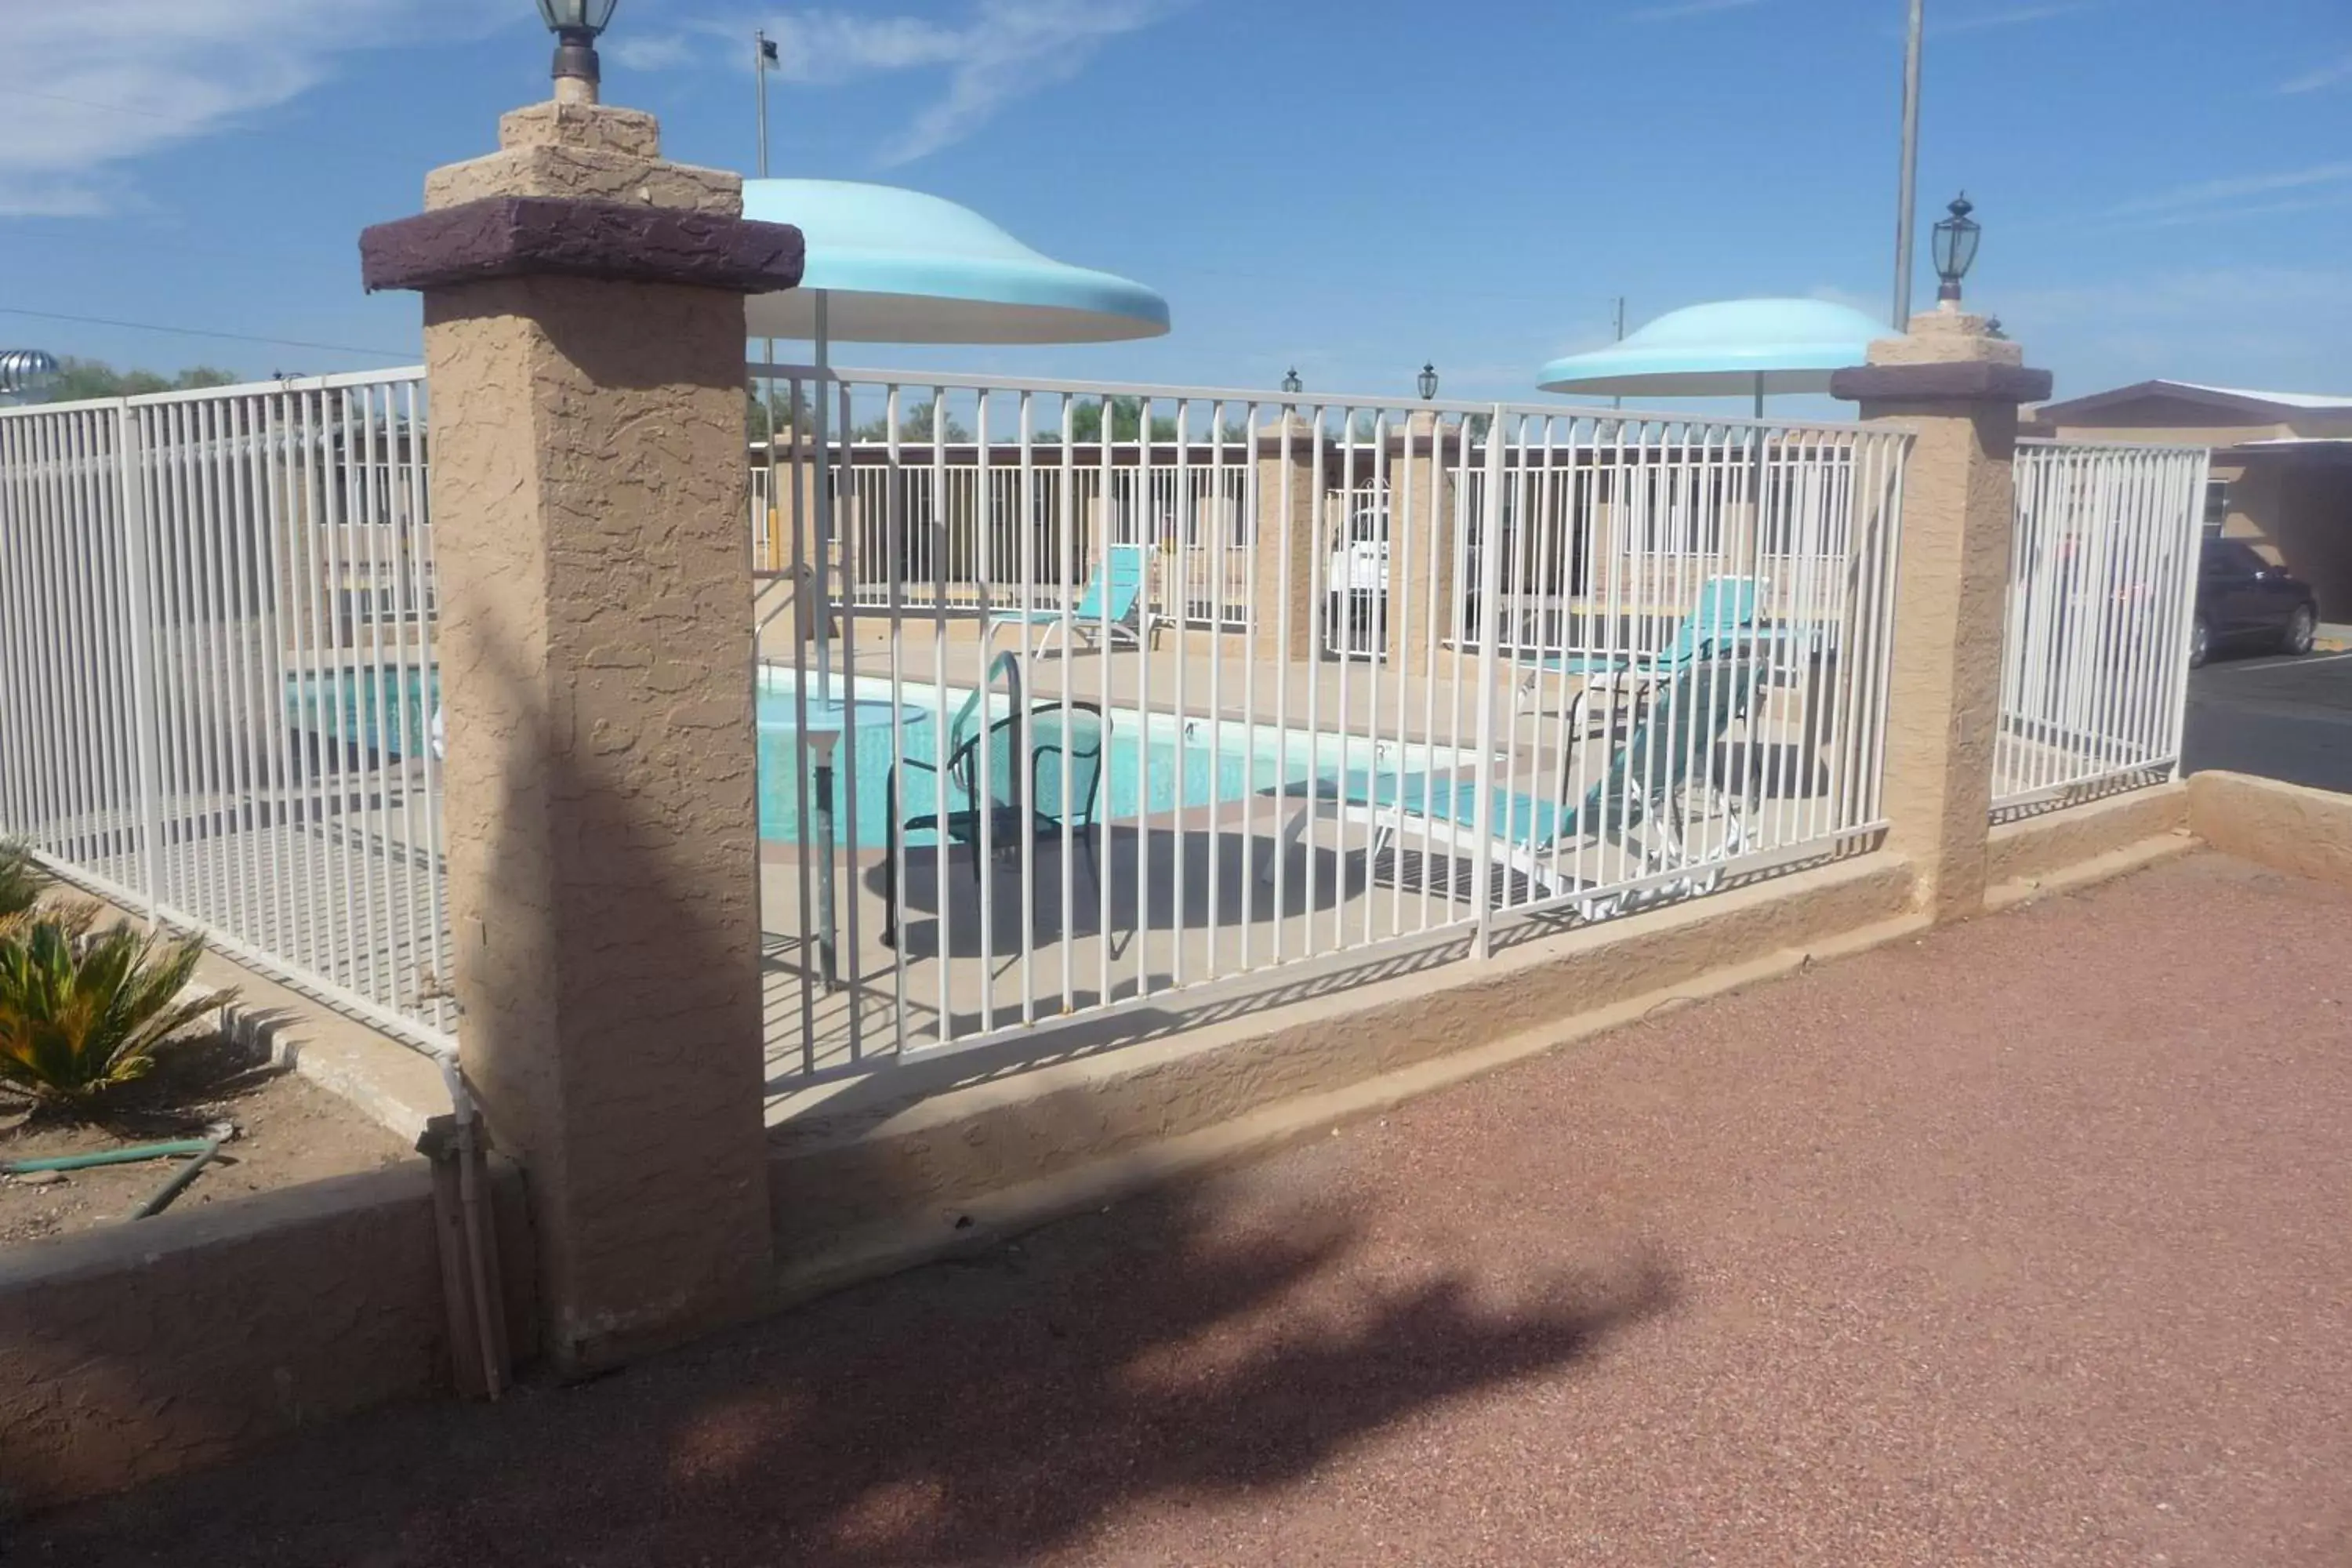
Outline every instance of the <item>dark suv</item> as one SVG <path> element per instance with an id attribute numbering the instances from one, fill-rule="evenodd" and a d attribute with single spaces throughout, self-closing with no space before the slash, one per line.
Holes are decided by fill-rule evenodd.
<path id="1" fill-rule="evenodd" d="M 2202 542 L 2189 662 L 2192 668 L 2203 665 L 2211 651 L 2231 645 L 2265 644 L 2299 656 L 2311 650 L 2317 624 L 2316 598 L 2310 587 L 2240 540 L 2210 538 Z"/>

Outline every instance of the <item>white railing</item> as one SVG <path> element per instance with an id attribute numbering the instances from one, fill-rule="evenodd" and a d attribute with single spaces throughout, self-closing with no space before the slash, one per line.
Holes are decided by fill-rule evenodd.
<path id="1" fill-rule="evenodd" d="M 1867 842 L 1878 830 L 1888 625 L 1905 437 L 1885 432 L 1486 405 L 1416 404 L 849 372 L 830 387 L 832 427 L 881 434 L 755 464 L 753 509 L 762 888 L 770 952 L 771 1051 L 785 1073 L 973 1045 L 1090 1014 L 1116 1038 L 1391 967 L 1482 953 L 1541 919 L 1598 919 Z M 423 1044 L 446 1043 L 446 962 L 424 384 L 407 371 L 0 414 L 0 834 L 25 834 L 53 867 L 129 905 L 188 927 Z M 1105 400 L 1127 398 L 1108 442 L 1083 438 Z M 814 373 L 784 370 L 793 404 L 807 409 Z"/>
<path id="2" fill-rule="evenodd" d="M 1241 468 L 1220 464 L 1213 442 L 1179 454 L 1173 442 L 1152 442 L 1148 461 L 1133 441 L 1112 441 L 1113 461 L 1103 465 L 1098 442 L 1074 442 L 1067 480 L 1074 496 L 1066 508 L 1060 496 L 1066 475 L 1056 460 L 1024 473 L 1018 441 L 973 442 L 954 424 L 932 458 L 926 411 L 916 412 L 901 441 L 856 440 L 835 449 L 840 547 L 834 563 L 834 600 L 878 608 L 892 602 L 887 563 L 897 563 L 900 600 L 971 616 L 980 608 L 983 558 L 992 568 L 992 605 L 1001 610 L 1020 581 L 1050 582 L 1065 516 L 1078 559 L 1094 559 L 1107 521 L 1101 497 L 1108 488 L 1108 536 L 1115 543 L 1158 542 L 1166 551 L 1165 576 L 1155 587 L 1155 613 L 1208 625 L 1243 626 L 1242 580 L 1251 557 L 1250 514 L 1242 504 Z M 790 554 L 783 519 L 795 471 L 807 484 L 813 447 L 783 440 L 751 447 L 755 570 L 774 571 Z M 893 520 L 936 519 L 940 524 L 892 537 Z M 1024 574 L 1014 566 L 1024 548 L 1037 557 Z"/>
<path id="3" fill-rule="evenodd" d="M 1258 997 L 1278 977 L 1353 974 L 1352 965 L 1484 952 L 1536 917 L 1598 919 L 1867 842 L 1876 835 L 1904 436 L 1886 431 L 1483 405 L 1276 398 L 1263 394 L 841 371 L 826 387 L 830 428 L 881 431 L 878 441 L 793 448 L 803 483 L 782 482 L 757 617 L 762 861 L 772 1016 L 793 1023 L 782 1067 L 809 1071 L 996 1041 L 1060 1018 L 1126 1013 L 1118 1034 Z M 1145 492 L 1168 469 L 1178 495 L 1229 499 L 1234 512 L 1200 530 L 1181 505 L 1102 528 L 1100 497 Z M 1115 397 L 1152 441 L 1072 442 Z M 782 406 L 814 407 L 814 371 L 754 367 Z M 1207 532 L 1255 545 L 1201 574 L 1190 553 Z M 958 465 L 985 482 L 953 500 Z"/>
<path id="4" fill-rule="evenodd" d="M 143 914 L 206 932 L 223 948 L 297 981 L 422 1045 L 447 1044 L 437 764 L 430 737 L 436 691 L 423 374 L 406 370 L 0 412 L 0 837 L 23 836 L 54 869 Z"/>
<path id="5" fill-rule="evenodd" d="M 2172 777 L 2179 757 L 2208 451 L 2191 447 L 2021 442 L 2015 467 L 2016 505 L 2003 658 L 2000 729 L 1996 749 L 1994 814 L 1998 817 Z"/>

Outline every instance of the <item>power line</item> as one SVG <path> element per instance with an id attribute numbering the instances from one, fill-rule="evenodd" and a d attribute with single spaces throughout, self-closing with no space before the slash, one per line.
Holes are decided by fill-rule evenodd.
<path id="1" fill-rule="evenodd" d="M 10 97 L 29 97 L 159 121 L 175 121 L 182 118 L 121 104 L 106 102 L 18 86 L 11 85 L 7 90 Z"/>
<path id="2" fill-rule="evenodd" d="M 416 358 L 416 350 L 391 351 L 375 348 L 182 327 L 0 306 L 0 314 L 128 330 L 368 355 L 388 359 L 404 360 Z"/>

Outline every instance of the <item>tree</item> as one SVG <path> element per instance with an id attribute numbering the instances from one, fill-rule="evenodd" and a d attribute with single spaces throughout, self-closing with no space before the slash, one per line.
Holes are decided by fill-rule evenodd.
<path id="1" fill-rule="evenodd" d="M 59 403 L 234 384 L 237 378 L 231 373 L 213 366 L 199 365 L 184 369 L 169 379 L 147 369 L 119 372 L 101 361 L 68 357 L 61 360 L 58 374 L 46 394 L 46 401 Z"/>
<path id="2" fill-rule="evenodd" d="M 1109 399 L 1111 433 L 1112 441 L 1130 441 L 1138 438 L 1141 422 L 1141 405 L 1139 398 L 1125 396 Z M 1087 442 L 1102 440 L 1103 426 L 1102 401 L 1080 402 L 1072 406 L 1069 417 L 1070 437 L 1073 441 Z M 1151 439 L 1158 441 L 1177 439 L 1179 428 L 1173 416 L 1155 416 L 1151 423 Z"/>
<path id="3" fill-rule="evenodd" d="M 764 400 L 756 390 L 747 389 L 747 438 L 753 442 L 766 442 L 775 436 L 808 427 L 809 400 L 796 387 L 791 395 L 772 389 Z"/>
<path id="4" fill-rule="evenodd" d="M 929 443 L 935 437 L 935 403 L 928 400 L 904 408 L 899 421 L 898 437 L 902 442 Z M 877 416 L 854 427 L 850 435 L 853 441 L 880 443 L 888 441 L 890 434 L 887 416 Z M 945 439 L 950 442 L 965 442 L 971 438 L 969 430 L 951 416 L 945 421 Z"/>

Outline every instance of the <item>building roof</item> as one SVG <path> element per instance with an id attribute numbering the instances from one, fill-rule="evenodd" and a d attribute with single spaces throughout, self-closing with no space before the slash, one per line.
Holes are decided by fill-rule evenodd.
<path id="1" fill-rule="evenodd" d="M 2278 418 L 2315 411 L 2352 413 L 2352 395 L 2317 395 L 2219 387 L 2179 381 L 2156 379 L 2043 406 L 2038 413 L 2041 420 L 2063 424 L 2125 404 L 2158 397 L 2201 405 L 2231 412 Z"/>

